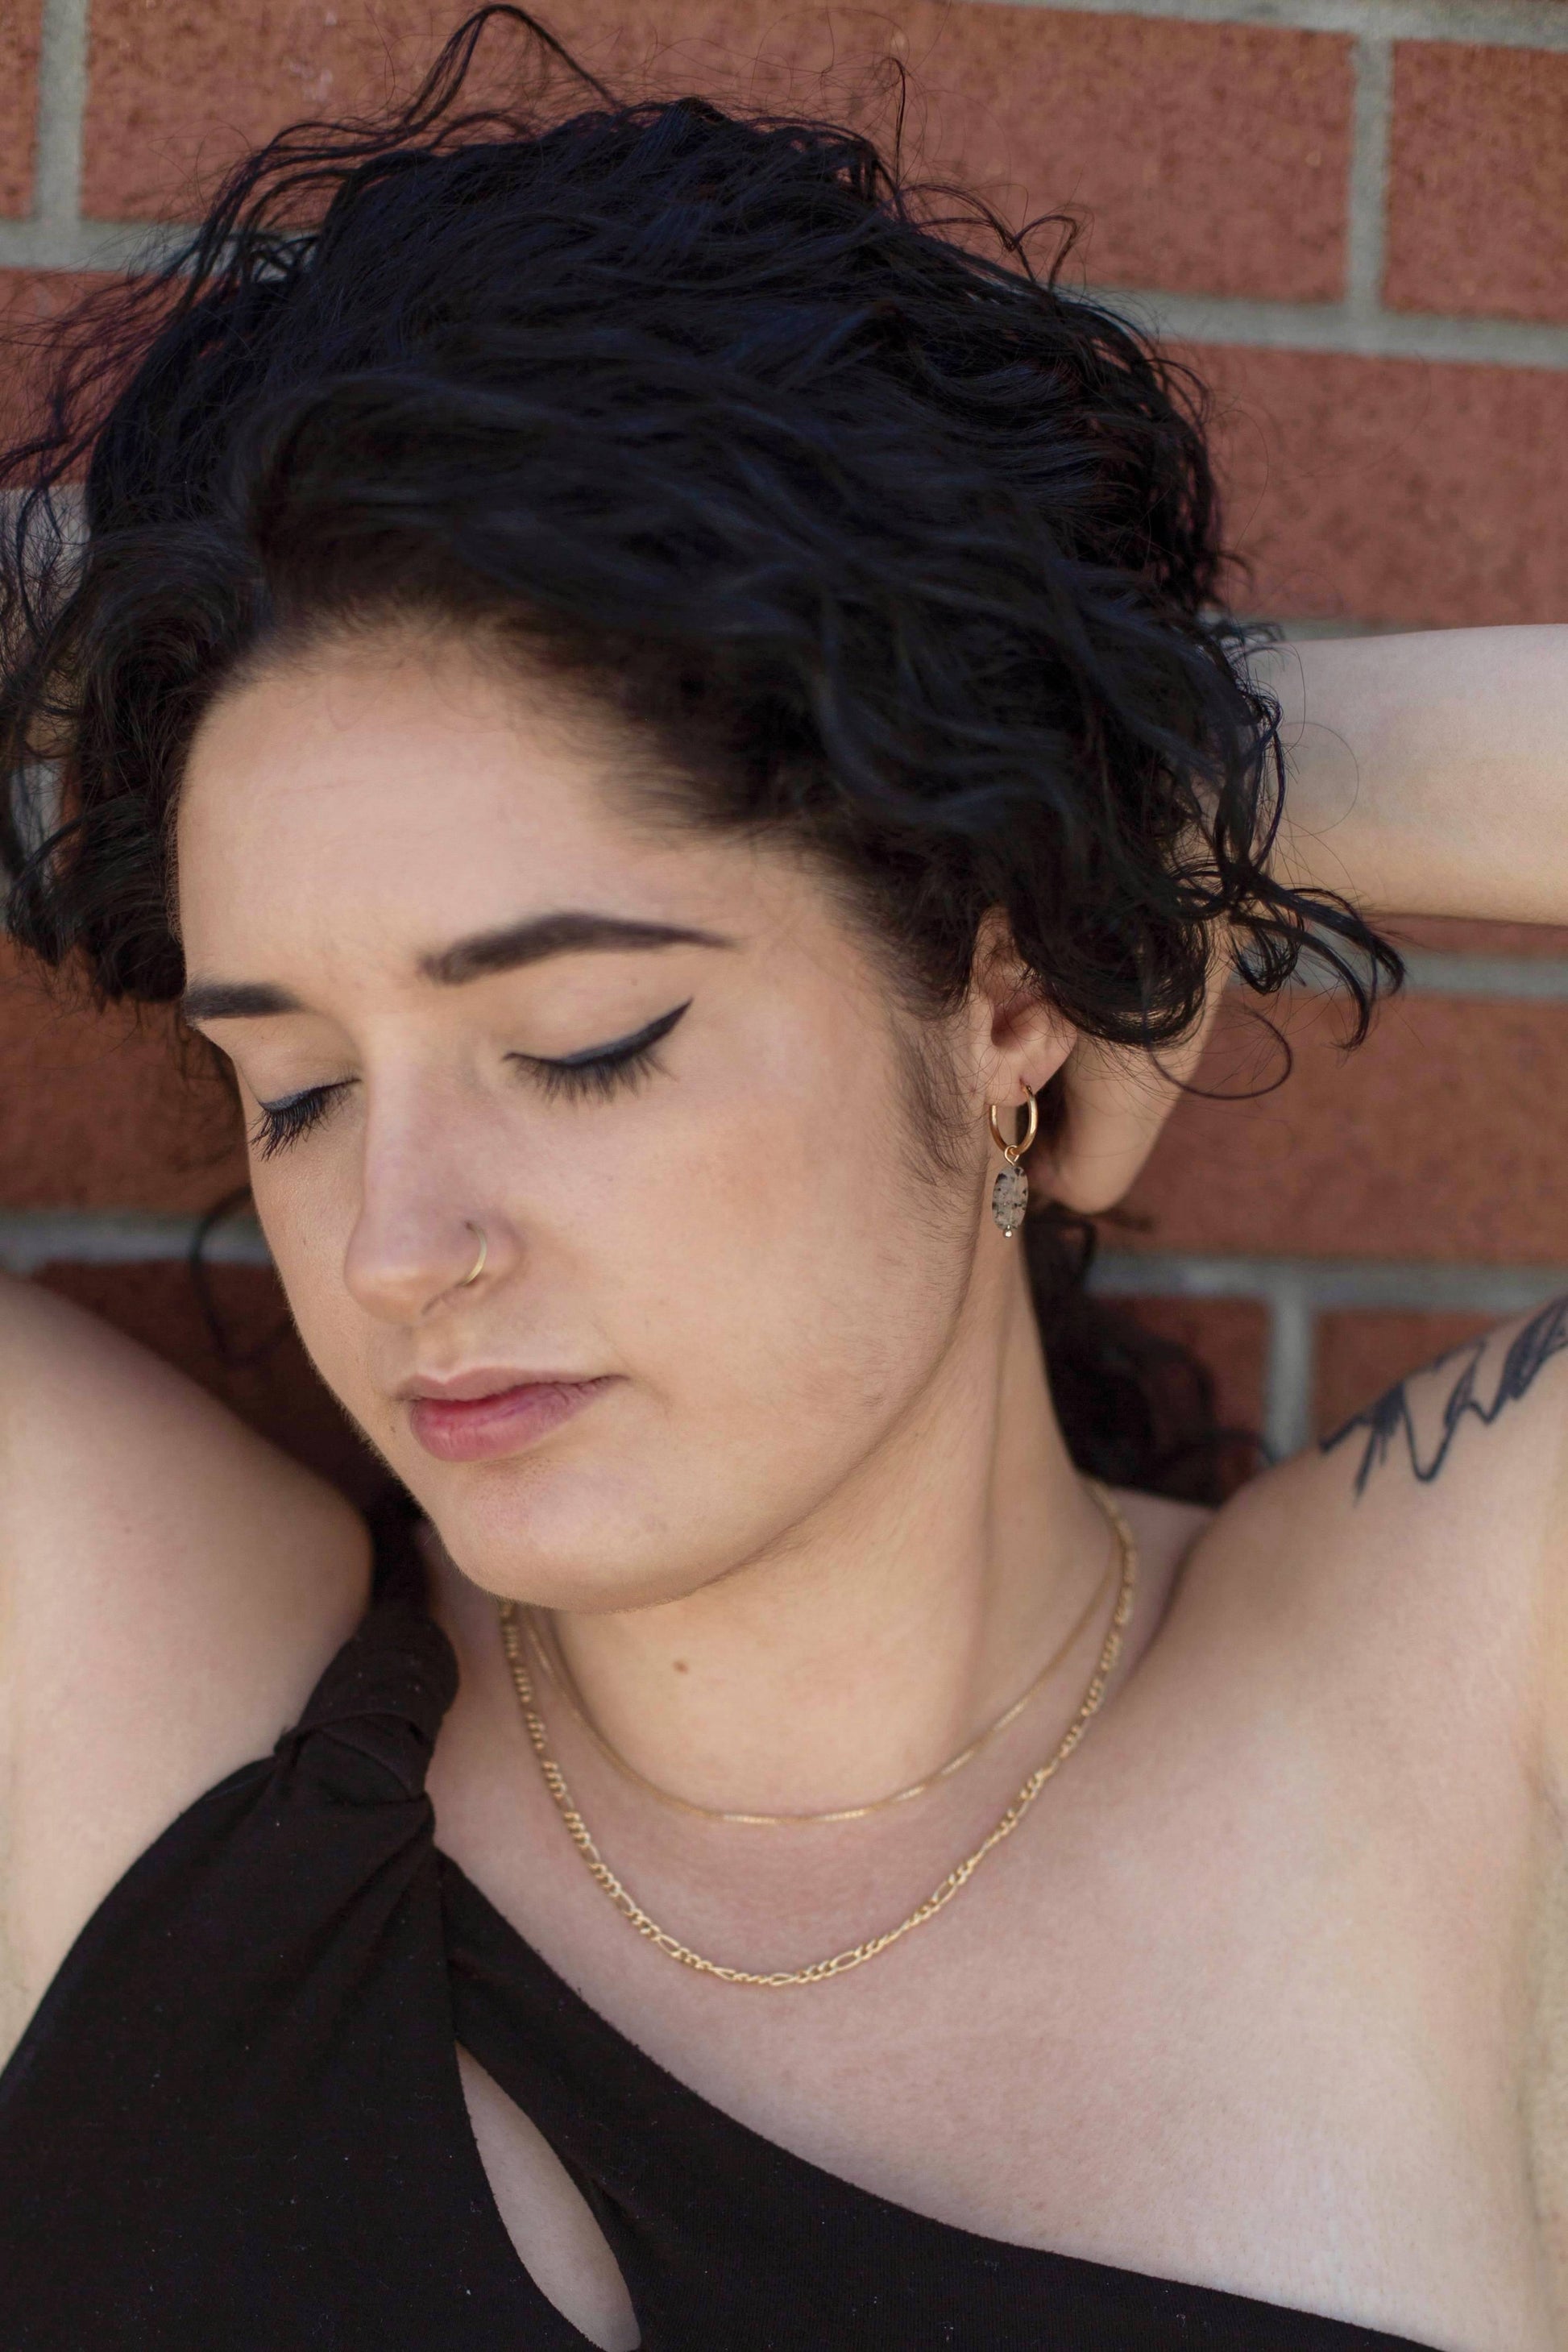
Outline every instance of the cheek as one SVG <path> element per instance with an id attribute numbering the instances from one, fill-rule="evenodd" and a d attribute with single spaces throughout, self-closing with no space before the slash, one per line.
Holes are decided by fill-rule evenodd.
<path id="1" fill-rule="evenodd" d="M 337 1153 L 311 1150 L 294 1156 L 285 1151 L 267 1160 L 251 1154 L 250 1181 L 256 1212 L 306 1350 L 329 1388 L 381 1445 L 389 1434 L 389 1414 L 373 1381 L 372 1330 L 345 1287 L 343 1268 L 359 1197 L 357 1167 Z"/>
<path id="2" fill-rule="evenodd" d="M 976 1223 L 965 1187 L 917 1174 L 900 1078 L 870 1043 L 858 1055 L 826 1040 L 813 1067 L 759 1069 L 700 1119 L 686 1121 L 638 1181 L 609 1181 L 598 1197 L 600 1281 L 605 1297 L 619 1297 L 623 1332 L 690 1432 L 720 1433 L 727 1456 L 755 1471 L 762 1456 L 785 1454 L 805 1475 L 816 1454 L 825 1474 L 864 1446 L 924 1378 L 952 1330 L 968 1276 Z"/>
<path id="3" fill-rule="evenodd" d="M 256 1167 L 257 1203 L 306 1346 L 325 1380 L 431 1513 L 455 1558 L 479 1580 L 504 1590 L 525 1549 L 547 1593 L 678 1591 L 763 1548 L 822 1502 L 856 1468 L 924 1384 L 952 1336 L 969 1284 L 977 1223 L 969 1186 L 921 1178 L 898 1062 L 874 1034 L 855 1048 L 827 1033 L 801 1045 L 734 1056 L 715 1075 L 649 1088 L 617 1110 L 572 1117 L 492 1106 L 448 1142 L 476 1200 L 501 1206 L 521 1243 L 518 1265 L 486 1304 L 462 1307 L 461 1346 L 482 1357 L 622 1373 L 615 1411 L 585 1420 L 571 1439 L 473 1474 L 433 1466 L 385 1392 L 408 1368 L 408 1336 L 373 1323 L 345 1289 L 342 1268 L 362 1181 L 355 1150 L 312 1148 Z"/>
<path id="4" fill-rule="evenodd" d="M 657 1149 L 586 1171 L 573 1216 L 557 1201 L 538 1240 L 532 1283 L 520 1284 L 514 1314 L 526 1324 L 570 1330 L 629 1376 L 613 1413 L 553 1455 L 518 1460 L 514 1476 L 481 1491 L 426 1488 L 453 1557 L 482 1584 L 504 1591 L 526 1555 L 534 1595 L 558 1605 L 673 1597 L 778 1544 L 853 1477 L 928 1382 L 953 1333 L 971 1273 L 976 1223 L 970 1202 L 921 1186 L 862 1092 L 853 1107 L 735 1092 L 720 1117 L 662 1135 Z"/>

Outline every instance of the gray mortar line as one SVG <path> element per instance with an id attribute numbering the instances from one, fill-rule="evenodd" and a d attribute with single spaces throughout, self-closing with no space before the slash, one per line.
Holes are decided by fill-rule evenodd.
<path id="1" fill-rule="evenodd" d="M 1382 927 L 1401 952 L 1405 976 L 1405 993 L 1506 1002 L 1555 1003 L 1568 1002 L 1568 956 L 1548 953 L 1534 956 L 1476 953 L 1400 946 L 1398 920 L 1389 919 Z M 1289 986 L 1308 996 L 1333 995 L 1338 983 L 1318 959 L 1308 955 Z M 1238 981 L 1232 983 L 1238 1001 L 1253 1003 Z"/>
<path id="2" fill-rule="evenodd" d="M 0 266 L 34 268 L 77 267 L 83 245 L 79 208 L 85 93 L 88 0 L 43 0 L 36 97 L 33 208 L 27 219 L 0 223 Z"/>
<path id="3" fill-rule="evenodd" d="M 1347 205 L 1346 312 L 1364 331 L 1381 320 L 1384 257 L 1389 150 L 1392 114 L 1393 50 L 1388 39 L 1364 34 L 1357 40 L 1354 56 L 1354 99 Z"/>
<path id="4" fill-rule="evenodd" d="M 1381 310 L 1363 315 L 1349 304 L 1289 303 L 1261 299 L 1173 293 L 1158 289 L 1096 285 L 1086 291 L 1112 310 L 1131 314 L 1149 330 L 1165 340 L 1231 347 L 1249 347 L 1365 358 L 1559 371 L 1568 367 L 1568 328 L 1494 317 L 1460 318 Z"/>
<path id="5" fill-rule="evenodd" d="M 1493 955 L 1409 949 L 1401 950 L 1405 968 L 1407 988 L 1413 992 L 1529 1002 L 1568 1003 L 1568 958 Z"/>
<path id="6" fill-rule="evenodd" d="M 61 1209 L 0 1213 L 0 1264 L 15 1274 L 28 1274 L 53 1261 L 100 1265 L 185 1260 L 199 1227 L 198 1218 L 168 1213 Z M 204 1257 L 216 1263 L 267 1265 L 271 1260 L 258 1226 L 251 1220 L 236 1217 L 212 1231 L 204 1248 Z"/>
<path id="7" fill-rule="evenodd" d="M 1090 1287 L 1103 1296 L 1255 1300 L 1268 1312 L 1268 1334 L 1264 1381 L 1263 1438 L 1271 1459 L 1283 1459 L 1310 1443 L 1315 1435 L 1316 1318 L 1335 1307 L 1469 1311 L 1505 1319 L 1568 1290 L 1568 1267 L 1494 1267 L 1420 1263 L 1326 1261 L 1108 1251 L 1096 1260 Z"/>
<path id="8" fill-rule="evenodd" d="M 1285 1274 L 1277 1278 L 1269 1301 L 1268 1342 L 1264 1372 L 1263 1439 L 1271 1458 L 1284 1460 L 1309 1444 L 1314 1433 L 1313 1395 L 1316 1366 L 1315 1319 L 1308 1294 L 1300 1283 Z"/>
<path id="9" fill-rule="evenodd" d="M 1568 50 L 1568 22 L 1560 0 L 1022 0 L 1022 4 L 1060 12 L 1123 16 L 1354 36 L 1368 34 L 1385 40 L 1417 40 L 1481 47 L 1525 47 L 1553 51 Z"/>
<path id="10" fill-rule="evenodd" d="M 37 138 L 32 226 L 43 240 L 73 237 L 79 226 L 83 115 L 86 92 L 89 0 L 44 0 L 37 88 Z"/>
<path id="11" fill-rule="evenodd" d="M 1095 1260 L 1090 1287 L 1108 1296 L 1145 1296 L 1192 1299 L 1273 1298 L 1289 1286 L 1313 1312 L 1351 1307 L 1515 1314 L 1568 1289 L 1568 1265 L 1490 1265 L 1468 1262 L 1295 1258 L 1269 1255 L 1107 1248 Z"/>
<path id="12" fill-rule="evenodd" d="M 84 221 L 79 213 L 90 0 L 44 0 L 37 79 L 33 210 L 27 220 L 0 223 L 0 267 L 68 270 L 121 268 L 146 261 L 184 234 L 145 224 L 111 224 Z"/>
<path id="13" fill-rule="evenodd" d="M 1405 971 L 1405 994 L 1549 1003 L 1568 1002 L 1568 956 L 1548 953 L 1534 956 L 1478 953 L 1400 947 L 1398 920 L 1391 918 L 1381 926 L 1400 950 Z M 1333 995 L 1338 983 L 1319 959 L 1306 955 L 1290 986 L 1307 996 Z M 1255 1003 L 1238 980 L 1231 983 L 1239 1003 Z"/>
<path id="14" fill-rule="evenodd" d="M 97 270 L 133 272 L 156 268 L 166 256 L 184 243 L 192 232 L 185 226 L 141 223 L 121 224 L 82 221 L 64 225 L 33 220 L 0 223 L 0 268 L 48 269 L 68 272 Z"/>

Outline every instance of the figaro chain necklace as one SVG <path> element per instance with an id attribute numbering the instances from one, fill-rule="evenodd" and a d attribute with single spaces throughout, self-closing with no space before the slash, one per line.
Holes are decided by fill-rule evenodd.
<path id="1" fill-rule="evenodd" d="M 945 1908 L 970 1881 L 988 1855 L 1016 1831 L 1043 1790 L 1078 1747 L 1102 1700 L 1133 1611 L 1137 1571 L 1137 1549 L 1125 1517 L 1107 1490 L 1095 1481 L 1086 1481 L 1111 1528 L 1120 1553 L 1121 1571 L 1116 1602 L 1093 1675 L 1063 1738 L 1049 1758 L 1033 1771 L 985 1836 L 918 1906 L 897 1924 L 863 1942 L 796 1969 L 756 1972 L 717 1962 L 695 1951 L 653 1920 L 605 1861 L 574 1801 L 562 1769 L 551 1755 L 547 1729 L 539 1713 L 523 1649 L 519 1604 L 508 1599 L 498 1602 L 502 1639 L 522 1717 L 544 1782 L 573 1842 L 595 1882 L 638 1934 L 667 1957 L 696 1973 L 735 1985 L 767 1989 L 793 1988 L 827 1981 L 879 1956 Z"/>
<path id="2" fill-rule="evenodd" d="M 553 1689 L 559 1694 L 586 1738 L 620 1776 L 665 1806 L 692 1817 L 736 1826 L 792 1829 L 855 1821 L 909 1803 L 955 1775 L 976 1759 L 1029 1707 L 1064 1661 L 1077 1647 L 1090 1622 L 1099 1615 L 1106 1591 L 1120 1575 L 1119 1546 L 1115 1548 L 1105 1579 L 1089 1595 L 1079 1617 L 1023 1692 L 963 1748 L 929 1774 L 887 1795 L 855 1805 L 806 1812 L 760 1812 L 709 1807 L 685 1799 L 645 1776 L 611 1743 L 594 1722 L 558 1644 L 535 1608 L 523 1604 L 519 1611 L 526 1640 Z"/>

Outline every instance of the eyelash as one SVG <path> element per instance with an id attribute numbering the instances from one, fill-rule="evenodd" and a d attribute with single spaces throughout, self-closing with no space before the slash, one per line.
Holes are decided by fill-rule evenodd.
<path id="1" fill-rule="evenodd" d="M 689 999 L 637 1032 L 578 1055 L 551 1060 L 519 1054 L 508 1056 L 535 1076 L 547 1100 L 608 1098 L 622 1090 L 635 1091 L 658 1066 L 655 1056 L 658 1045 L 668 1036 L 689 1009 Z"/>
<path id="2" fill-rule="evenodd" d="M 345 1089 L 347 1081 L 335 1085 L 311 1088 L 272 1104 L 260 1105 L 260 1116 L 250 1131 L 250 1143 L 264 1160 L 300 1140 L 324 1119 L 334 1098 Z"/>
<path id="3" fill-rule="evenodd" d="M 622 1090 L 636 1091 L 657 1068 L 656 1048 L 673 1030 L 689 1008 L 689 999 L 639 1031 L 579 1055 L 555 1059 L 514 1054 L 506 1057 L 535 1076 L 547 1101 L 607 1099 Z M 348 1088 L 348 1080 L 260 1106 L 260 1115 L 251 1131 L 250 1141 L 263 1160 L 300 1140 L 325 1118 L 335 1098 Z"/>

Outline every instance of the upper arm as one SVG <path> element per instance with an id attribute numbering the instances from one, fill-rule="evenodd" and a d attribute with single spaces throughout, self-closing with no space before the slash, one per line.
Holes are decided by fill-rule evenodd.
<path id="1" fill-rule="evenodd" d="M 1506 1474 L 1517 1478 L 1521 1450 L 1543 1468 L 1563 1432 L 1568 1400 L 1568 1297 L 1563 1297 L 1448 1350 L 1434 1362 L 1403 1378 L 1323 1441 L 1324 1454 L 1345 1453 L 1357 1500 L 1377 1482 L 1432 1486 L 1446 1482 L 1451 1494 Z"/>
<path id="2" fill-rule="evenodd" d="M 1405 1572 L 1428 1617 L 1451 1623 L 1468 1672 L 1482 1672 L 1512 1712 L 1519 1753 L 1568 1769 L 1568 1300 L 1565 1297 L 1464 1343 L 1394 1384 L 1322 1442 L 1322 1462 L 1346 1520 L 1397 1579 Z"/>
<path id="3" fill-rule="evenodd" d="M 303 1703 L 321 1668 L 364 1606 L 369 1542 L 361 1518 L 332 1489 L 268 1444 L 180 1374 L 89 1315 L 26 1285 L 0 1276 L 0 1992 L 14 2032 L 105 1892 L 180 1811 L 228 1771 L 268 1748 Z"/>

